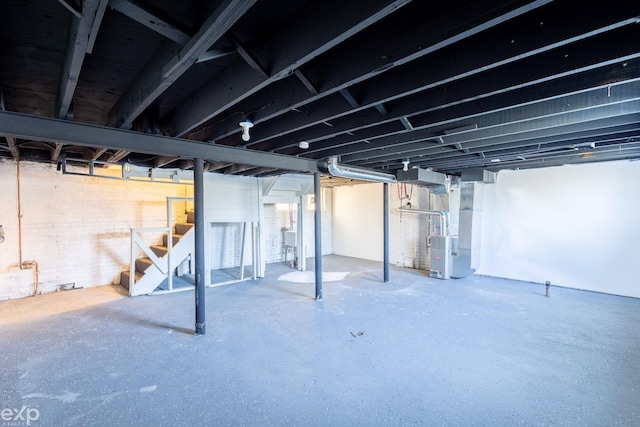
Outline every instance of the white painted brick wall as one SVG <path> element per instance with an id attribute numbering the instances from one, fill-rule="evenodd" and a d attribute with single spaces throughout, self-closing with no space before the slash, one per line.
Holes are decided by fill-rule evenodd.
<path id="1" fill-rule="evenodd" d="M 420 222 L 427 222 L 427 216 L 403 212 L 398 209 L 402 206 L 406 206 L 407 202 L 411 202 L 411 208 L 418 209 L 423 209 L 427 207 L 420 207 L 420 203 L 424 198 L 424 194 L 428 194 L 428 190 L 423 187 L 407 185 L 407 193 L 411 194 L 411 199 L 400 200 L 400 197 L 404 197 L 403 192 L 403 186 L 398 196 L 398 188 L 399 184 L 389 184 L 389 251 L 390 263 L 394 265 L 419 268 L 423 263 L 420 257 L 421 253 L 421 246 L 426 246 L 425 236 L 420 234 Z"/>
<path id="2" fill-rule="evenodd" d="M 382 230 L 383 222 L 383 193 L 382 184 L 357 184 L 351 187 L 340 187 L 334 188 L 334 213 L 333 224 L 334 252 L 343 255 L 382 261 L 383 257 L 383 234 Z M 405 266 L 420 265 L 419 255 L 420 251 L 420 245 L 426 244 L 420 232 L 420 222 L 427 219 L 423 216 L 419 216 L 415 214 L 401 213 L 398 208 L 408 201 L 398 199 L 398 184 L 389 184 L 389 262 L 394 265 Z M 420 200 L 425 197 L 421 194 L 427 189 L 414 186 L 411 202 L 413 208 L 420 208 Z"/>
<path id="3" fill-rule="evenodd" d="M 289 213 L 288 209 L 283 209 L 286 204 L 264 204 L 263 231 L 263 236 L 265 240 L 265 253 L 264 255 L 266 263 L 280 262 L 284 260 L 284 253 L 283 248 L 284 240 L 284 236 L 281 229 L 290 227 Z"/>
<path id="4" fill-rule="evenodd" d="M 288 209 L 284 209 L 278 210 L 275 204 L 265 204 L 264 209 L 263 229 L 266 242 L 266 252 L 265 257 L 267 263 L 284 261 L 284 237 L 282 229 L 291 227 Z M 332 254 L 332 218 L 333 214 L 332 207 L 332 189 L 325 189 L 325 202 L 324 209 L 321 216 L 322 240 L 322 255 Z M 315 228 L 314 211 L 307 208 L 307 196 L 303 198 L 303 212 L 304 236 L 306 256 L 313 257 L 315 253 Z M 297 228 L 297 203 L 293 210 L 293 227 Z M 287 259 L 292 259 L 291 254 Z"/>
<path id="5" fill-rule="evenodd" d="M 177 184 L 167 184 L 67 175 L 57 171 L 55 165 L 29 162 L 20 162 L 20 184 L 22 223 L 22 262 L 32 260 L 38 263 L 39 293 L 54 291 L 65 285 L 70 286 L 85 287 L 110 283 L 123 267 L 129 263 L 130 241 L 130 228 L 151 227 L 162 227 L 166 225 L 166 197 L 192 197 L 192 186 Z M 6 241 L 0 245 L 0 299 L 12 298 L 23 295 L 24 289 L 16 290 L 15 269 L 19 269 L 20 256 L 18 238 L 17 181 L 17 167 L 15 161 L 3 160 L 0 164 L 0 179 L 3 185 L 0 194 L 0 223 L 5 227 Z M 184 222 L 186 203 L 175 203 L 174 212 L 177 220 Z M 159 236 L 149 235 L 145 237 L 149 244 L 156 241 Z"/>

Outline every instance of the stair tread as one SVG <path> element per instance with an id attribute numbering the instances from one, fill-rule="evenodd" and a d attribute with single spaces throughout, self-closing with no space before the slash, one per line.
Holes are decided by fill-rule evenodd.
<path id="1" fill-rule="evenodd" d="M 135 263 L 134 280 L 136 284 L 147 275 L 150 276 L 144 280 L 144 285 L 140 283 L 143 288 L 134 288 L 132 295 L 137 295 L 146 292 L 149 288 L 149 284 L 153 284 L 148 279 L 155 281 L 155 277 L 159 275 L 162 276 L 161 269 L 154 269 L 148 270 L 154 263 L 150 257 L 143 253 L 140 257 L 136 258 Z M 194 227 L 194 224 L 189 216 L 186 222 L 176 222 L 171 233 L 173 241 L 172 248 L 176 246 L 187 234 L 191 232 Z M 168 242 L 169 233 L 165 233 L 162 237 L 162 241 L 156 244 L 148 246 L 157 257 L 166 261 L 165 257 L 169 251 Z M 126 269 L 121 272 L 121 285 L 128 289 L 131 276 L 129 271 Z M 175 263 L 174 259 L 171 265 Z M 183 252 L 176 252 L 180 254 Z"/>
<path id="2" fill-rule="evenodd" d="M 128 279 L 130 276 L 130 272 L 128 271 L 122 271 L 121 274 L 122 276 L 126 276 L 127 280 L 126 288 L 127 286 L 128 288 Z M 144 275 L 145 274 L 137 271 L 135 273 L 135 279 L 136 281 L 143 277 Z"/>

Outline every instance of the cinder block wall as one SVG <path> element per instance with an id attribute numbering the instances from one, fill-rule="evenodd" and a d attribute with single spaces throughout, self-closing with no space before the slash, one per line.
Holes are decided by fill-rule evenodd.
<path id="1" fill-rule="evenodd" d="M 58 172 L 55 165 L 20 161 L 19 183 L 21 208 L 18 212 L 18 167 L 14 160 L 1 160 L 0 165 L 0 180 L 2 187 L 0 194 L 0 222 L 4 227 L 6 239 L 0 246 L 0 299 L 15 298 L 34 293 L 35 267 L 21 270 L 18 218 L 20 212 L 22 225 L 22 261 L 37 261 L 38 291 L 44 293 L 67 287 L 86 287 L 110 283 L 122 268 L 129 263 L 130 243 L 130 228 L 166 226 L 166 197 L 193 197 L 193 186 L 178 184 L 164 184 L 68 175 Z M 185 203 L 177 203 L 173 209 L 177 220 L 184 220 Z M 146 240 L 153 242 L 159 236 L 145 235 Z"/>

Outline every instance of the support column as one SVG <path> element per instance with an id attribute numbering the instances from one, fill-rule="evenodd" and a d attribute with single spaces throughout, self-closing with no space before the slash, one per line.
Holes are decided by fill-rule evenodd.
<path id="1" fill-rule="evenodd" d="M 315 296 L 316 300 L 322 300 L 322 256 L 321 233 L 321 188 L 320 186 L 321 174 L 315 172 L 314 177 L 315 221 Z"/>
<path id="2" fill-rule="evenodd" d="M 384 268 L 384 283 L 389 282 L 389 210 L 388 183 L 383 183 L 383 211 L 383 233 L 384 237 L 383 240 L 384 262 L 383 260 Z"/>
<path id="3" fill-rule="evenodd" d="M 305 197 L 301 195 L 298 202 L 298 210 L 297 241 L 298 271 L 306 271 L 306 254 L 304 234 L 304 223 Z"/>
<path id="4" fill-rule="evenodd" d="M 205 270 L 204 266 L 205 254 L 204 248 L 205 244 L 204 234 L 205 230 L 204 209 L 204 159 L 194 159 L 194 206 L 195 222 L 194 226 L 195 232 L 195 249 L 194 253 L 195 263 L 195 283 L 196 287 L 195 292 L 195 335 L 203 335 L 206 333 L 205 316 Z"/>

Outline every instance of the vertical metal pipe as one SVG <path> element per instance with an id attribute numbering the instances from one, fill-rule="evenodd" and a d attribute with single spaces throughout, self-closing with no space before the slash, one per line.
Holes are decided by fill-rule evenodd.
<path id="1" fill-rule="evenodd" d="M 206 332 L 205 317 L 205 280 L 204 276 L 205 272 L 204 266 L 205 254 L 204 248 L 205 244 L 204 234 L 205 230 L 204 211 L 204 161 L 201 159 L 194 159 L 194 210 L 195 222 L 194 226 L 195 232 L 195 249 L 194 253 L 196 274 L 195 277 L 196 288 L 195 293 L 195 335 L 204 335 Z"/>
<path id="2" fill-rule="evenodd" d="M 244 280 L 244 276 L 245 264 L 244 257 L 246 242 L 246 237 L 248 225 L 249 223 L 244 221 L 243 228 L 241 242 L 240 266 L 240 280 Z"/>
<path id="3" fill-rule="evenodd" d="M 321 233 L 321 189 L 320 185 L 321 173 L 315 173 L 314 176 L 315 221 L 315 296 L 316 300 L 322 300 L 322 256 Z"/>
<path id="4" fill-rule="evenodd" d="M 549 297 L 550 281 L 546 281 L 545 286 L 546 290 L 545 295 L 547 297 Z"/>
<path id="5" fill-rule="evenodd" d="M 168 229 L 167 242 L 167 261 L 168 271 L 167 275 L 168 285 L 168 290 L 171 291 L 173 290 L 173 277 L 172 260 L 171 255 L 173 244 L 173 228 L 172 201 L 172 197 L 167 197 L 167 225 Z"/>
<path id="6" fill-rule="evenodd" d="M 305 197 L 301 196 L 298 203 L 298 249 L 298 266 L 300 271 L 306 271 L 306 243 L 304 237 L 304 230 L 305 226 L 304 211 L 305 207 L 304 203 Z"/>
<path id="7" fill-rule="evenodd" d="M 384 262 L 383 260 L 384 268 L 384 283 L 389 282 L 389 206 L 388 187 L 388 183 L 383 183 L 383 231 L 384 239 L 383 237 Z"/>

